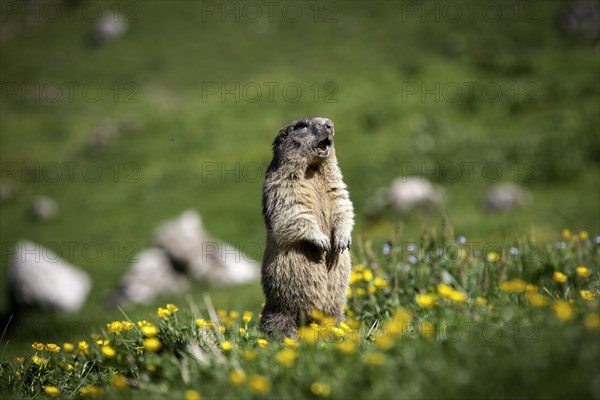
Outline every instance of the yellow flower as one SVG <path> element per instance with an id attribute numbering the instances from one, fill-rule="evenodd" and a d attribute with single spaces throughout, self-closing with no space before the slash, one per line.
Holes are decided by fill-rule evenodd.
<path id="1" fill-rule="evenodd" d="M 563 229 L 562 234 L 563 239 L 567 240 L 568 239 L 571 237 L 571 233 L 569 229 Z"/>
<path id="2" fill-rule="evenodd" d="M 227 315 L 227 311 L 222 309 L 218 309 L 217 312 L 217 316 L 221 319 L 225 318 Z"/>
<path id="3" fill-rule="evenodd" d="M 595 293 L 592 292 L 588 290 L 581 290 L 580 293 L 581 296 L 584 300 L 589 301 L 593 301 L 596 296 Z"/>
<path id="4" fill-rule="evenodd" d="M 438 293 L 443 297 L 450 298 L 451 295 L 454 291 L 454 289 L 449 286 L 442 283 L 439 283 L 437 289 Z"/>
<path id="5" fill-rule="evenodd" d="M 184 400 L 201 400 L 201 395 L 198 391 L 190 389 L 189 389 L 185 391 L 184 396 Z"/>
<path id="6" fill-rule="evenodd" d="M 257 355 L 256 351 L 255 351 L 251 349 L 245 349 L 242 354 L 245 360 L 252 361 L 256 359 Z"/>
<path id="7" fill-rule="evenodd" d="M 365 289 L 363 288 L 356 288 L 355 291 L 356 295 L 360 297 L 361 296 L 365 295 L 366 293 Z"/>
<path id="8" fill-rule="evenodd" d="M 235 369 L 230 372 L 229 376 L 229 380 L 235 385 L 239 385 L 243 384 L 246 380 L 246 375 L 243 370 L 239 369 Z"/>
<path id="9" fill-rule="evenodd" d="M 435 326 L 428 322 L 423 322 L 419 324 L 419 328 L 422 335 L 428 337 L 436 336 L 435 335 L 436 331 Z"/>
<path id="10" fill-rule="evenodd" d="M 549 299 L 545 296 L 538 293 L 532 292 L 527 292 L 525 295 L 526 300 L 534 306 L 537 307 L 542 307 L 546 306 L 549 302 Z"/>
<path id="11" fill-rule="evenodd" d="M 161 346 L 161 345 L 160 341 L 156 338 L 150 337 L 152 338 L 147 338 L 143 340 L 144 349 L 154 352 L 160 350 Z"/>
<path id="12" fill-rule="evenodd" d="M 353 267 L 353 271 L 360 272 L 364 270 L 365 270 L 365 266 L 362 264 L 358 264 Z"/>
<path id="13" fill-rule="evenodd" d="M 165 319 L 170 315 L 171 315 L 171 311 L 169 309 L 165 308 L 159 307 L 157 311 L 157 314 L 160 318 Z"/>
<path id="14" fill-rule="evenodd" d="M 225 351 L 229 351 L 233 349 L 234 346 L 232 342 L 228 341 L 223 341 L 221 344 L 221 348 Z"/>
<path id="15" fill-rule="evenodd" d="M 229 314 L 230 318 L 235 319 L 237 319 L 239 316 L 239 312 L 234 310 L 230 311 Z"/>
<path id="16" fill-rule="evenodd" d="M 374 286 L 379 289 L 385 288 L 388 287 L 389 283 L 388 281 L 384 279 L 379 277 L 375 277 L 374 282 Z"/>
<path id="17" fill-rule="evenodd" d="M 266 339 L 262 338 L 257 340 L 257 343 L 259 347 L 264 348 L 268 347 L 268 341 Z"/>
<path id="18" fill-rule="evenodd" d="M 221 333 L 225 333 L 226 331 L 226 327 L 223 325 L 219 325 L 219 327 L 218 328 Z"/>
<path id="19" fill-rule="evenodd" d="M 344 341 L 336 344 L 335 347 L 340 351 L 345 354 L 351 354 L 355 352 L 356 346 L 355 342 L 352 340 L 346 340 Z"/>
<path id="20" fill-rule="evenodd" d="M 87 355 L 89 345 L 88 344 L 86 341 L 79 341 L 78 346 L 78 355 Z"/>
<path id="21" fill-rule="evenodd" d="M 244 311 L 242 315 L 242 321 L 245 323 L 249 323 L 251 320 L 253 316 L 253 313 L 249 311 Z"/>
<path id="22" fill-rule="evenodd" d="M 537 292 L 539 291 L 539 287 L 535 285 L 531 284 L 527 284 L 525 289 L 527 293 Z"/>
<path id="23" fill-rule="evenodd" d="M 55 397 L 59 395 L 60 394 L 60 390 L 55 386 L 43 386 L 44 390 L 45 393 L 52 397 Z"/>
<path id="24" fill-rule="evenodd" d="M 475 299 L 475 303 L 478 305 L 483 305 L 487 304 L 487 299 L 483 297 L 479 296 L 478 295 Z"/>
<path id="25" fill-rule="evenodd" d="M 583 277 L 587 277 L 591 275 L 591 270 L 587 268 L 584 266 L 579 266 L 576 268 L 576 272 L 578 276 Z"/>
<path id="26" fill-rule="evenodd" d="M 239 333 L 242 334 L 242 335 L 247 333 L 247 330 L 245 328 L 241 327 L 239 329 Z"/>
<path id="27" fill-rule="evenodd" d="M 100 339 L 99 341 L 98 339 L 96 343 L 100 346 L 107 346 L 111 343 L 109 342 L 111 341 L 107 340 Z"/>
<path id="28" fill-rule="evenodd" d="M 249 379 L 248 383 L 251 390 L 259 394 L 265 394 L 270 392 L 271 388 L 271 384 L 268 378 L 261 375 L 252 375 Z"/>
<path id="29" fill-rule="evenodd" d="M 286 348 L 295 349 L 299 347 L 299 343 L 295 340 L 287 337 L 283 339 L 283 344 Z"/>
<path id="30" fill-rule="evenodd" d="M 114 333 L 116 334 L 120 334 L 120 333 L 123 328 L 120 321 L 114 321 L 107 324 L 107 328 L 108 332 Z"/>
<path id="31" fill-rule="evenodd" d="M 319 330 L 311 327 L 301 327 L 298 332 L 299 339 L 304 342 L 308 344 L 313 344 L 318 341 L 319 337 Z"/>
<path id="32" fill-rule="evenodd" d="M 553 306 L 553 311 L 556 317 L 564 321 L 571 321 L 574 317 L 574 312 L 572 308 L 567 301 L 560 300 L 555 302 Z"/>
<path id="33" fill-rule="evenodd" d="M 287 368 L 289 368 L 293 366 L 295 362 L 296 356 L 296 352 L 292 349 L 286 349 L 279 351 L 276 355 L 276 361 L 281 365 Z"/>
<path id="34" fill-rule="evenodd" d="M 420 294 L 416 295 L 415 300 L 418 305 L 423 308 L 429 308 L 433 307 L 436 303 L 437 302 L 437 298 L 435 295 L 431 294 Z"/>
<path id="35" fill-rule="evenodd" d="M 340 322 L 340 328 L 342 328 L 346 333 L 350 333 L 352 330 L 348 324 L 344 322 Z"/>
<path id="36" fill-rule="evenodd" d="M 450 297 L 451 300 L 456 303 L 463 304 L 467 300 L 468 296 L 464 293 L 457 291 L 454 290 L 451 294 Z"/>
<path id="37" fill-rule="evenodd" d="M 352 289 L 350 288 L 348 288 L 346 294 L 347 297 L 350 298 L 352 297 Z"/>
<path id="38" fill-rule="evenodd" d="M 122 375 L 115 375 L 111 378 L 111 382 L 112 386 L 119 390 L 121 390 L 127 387 L 128 386 L 128 382 L 126 377 Z"/>
<path id="39" fill-rule="evenodd" d="M 589 235 L 587 231 L 581 231 L 579 234 L 579 238 L 583 241 L 587 240 L 589 237 Z"/>
<path id="40" fill-rule="evenodd" d="M 103 346 L 102 349 L 102 353 L 103 353 L 105 357 L 110 358 L 114 357 L 116 354 L 116 352 L 112 347 L 108 346 Z"/>
<path id="41" fill-rule="evenodd" d="M 499 288 L 503 291 L 509 293 L 521 293 L 525 291 L 527 287 L 527 283 L 519 279 L 515 279 L 513 280 L 507 281 L 503 281 L 499 283 Z"/>
<path id="42" fill-rule="evenodd" d="M 554 281 L 559 283 L 563 283 L 567 280 L 567 276 L 561 272 L 557 271 L 555 271 L 553 275 L 553 279 Z"/>
<path id="43" fill-rule="evenodd" d="M 47 351 L 54 353 L 56 353 L 60 351 L 61 349 L 61 347 L 53 343 L 48 343 L 45 347 Z"/>
<path id="44" fill-rule="evenodd" d="M 330 395 L 331 393 L 331 386 L 328 384 L 320 382 L 315 382 L 311 384 L 310 389 L 312 393 L 316 396 L 321 396 L 326 397 Z"/>
<path id="45" fill-rule="evenodd" d="M 369 352 L 365 354 L 363 358 L 363 362 L 367 365 L 372 366 L 379 366 L 385 363 L 385 356 L 383 353 L 379 352 Z"/>
<path id="46" fill-rule="evenodd" d="M 44 350 L 45 346 L 43 343 L 38 342 L 34 342 L 32 345 L 32 348 L 38 351 L 40 351 Z"/>
<path id="47" fill-rule="evenodd" d="M 367 269 L 363 272 L 363 276 L 362 277 L 365 282 L 368 282 L 372 280 L 373 278 L 373 274 L 371 270 Z"/>
<path id="48" fill-rule="evenodd" d="M 170 312 L 174 313 L 178 311 L 179 309 L 180 308 L 173 304 L 167 304 L 166 307 Z"/>
<path id="49" fill-rule="evenodd" d="M 87 385 L 82 387 L 81 387 L 79 393 L 83 396 L 85 396 L 98 397 L 103 395 L 103 390 L 100 388 L 96 386 L 92 385 Z"/>
<path id="50" fill-rule="evenodd" d="M 131 330 L 135 326 L 132 322 L 126 321 L 121 321 L 121 325 L 122 329 L 123 329 L 127 331 Z"/>
<path id="51" fill-rule="evenodd" d="M 383 350 L 387 350 L 391 348 L 392 347 L 394 343 L 392 339 L 389 335 L 379 335 L 374 338 L 374 342 L 377 347 Z"/>
<path id="52" fill-rule="evenodd" d="M 367 289 L 367 293 L 372 294 L 376 293 L 377 289 L 376 287 L 370 286 Z"/>
<path id="53" fill-rule="evenodd" d="M 36 355 L 32 356 L 32 361 L 37 365 L 46 366 L 48 362 L 48 360 L 42 357 L 40 357 Z"/>
<path id="54" fill-rule="evenodd" d="M 138 322 L 138 326 L 145 337 L 153 337 L 157 335 L 158 333 L 158 328 L 154 325 L 144 320 L 145 321 Z"/>
<path id="55" fill-rule="evenodd" d="M 64 344 L 63 342 L 63 350 L 66 352 L 72 352 L 74 350 L 74 346 L 73 344 L 69 342 L 65 342 Z"/>
<path id="56" fill-rule="evenodd" d="M 495 262 L 499 260 L 500 258 L 499 254 L 496 252 L 489 252 L 487 255 L 487 260 L 491 262 Z"/>
<path id="57" fill-rule="evenodd" d="M 201 318 L 199 318 L 195 320 L 196 326 L 199 328 L 206 328 L 208 324 L 206 323 L 208 322 Z"/>
<path id="58" fill-rule="evenodd" d="M 592 313 L 585 316 L 584 323 L 587 328 L 591 330 L 599 330 L 600 328 L 600 316 L 596 313 Z"/>

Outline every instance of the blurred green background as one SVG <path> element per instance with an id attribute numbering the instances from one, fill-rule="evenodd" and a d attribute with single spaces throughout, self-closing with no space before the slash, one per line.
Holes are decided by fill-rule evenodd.
<path id="1" fill-rule="evenodd" d="M 595 31 L 561 29 L 561 22 L 572 1 L 482 2 L 478 3 L 401 1 L 283 2 L 267 3 L 171 1 L 2 2 L 1 76 L 2 94 L 0 126 L 3 185 L 10 185 L 15 193 L 0 204 L 1 278 L 5 283 L 12 244 L 24 238 L 43 244 L 58 243 L 64 257 L 93 276 L 93 290 L 82 313 L 72 316 L 30 312 L 4 337 L 4 355 L 17 354 L 35 340 L 76 339 L 122 313 L 103 306 L 103 300 L 125 271 L 131 250 L 149 247 L 155 226 L 189 208 L 198 210 L 209 233 L 242 249 L 254 249 L 263 244 L 265 232 L 261 214 L 262 174 L 271 157 L 271 143 L 279 128 L 291 120 L 316 115 L 329 117 L 335 122 L 337 155 L 357 213 L 354 242 L 372 240 L 377 249 L 387 240 L 395 223 L 403 222 L 403 240 L 416 239 L 425 224 L 436 228 L 445 214 L 457 234 L 474 241 L 505 244 L 525 236 L 535 241 L 554 241 L 562 228 L 600 233 L 599 44 Z M 445 210 L 431 212 L 387 213 L 375 219 L 367 215 L 369 200 L 380 189 L 415 166 L 443 187 L 448 199 Z M 524 208 L 488 215 L 480 205 L 493 182 L 485 173 L 485 165 L 498 166 L 502 181 L 516 182 L 532 192 L 533 202 Z M 201 305 L 203 293 L 210 293 L 217 307 L 258 310 L 263 298 L 258 284 L 228 289 L 197 284 L 189 296 Z M 114 11 L 127 18 L 125 35 L 103 45 L 91 44 L 90 34 L 99 17 Z M 33 222 L 28 213 L 33 197 L 43 194 L 54 198 L 61 209 L 55 219 Z M 145 317 L 166 301 L 185 305 L 184 295 L 159 299 L 150 305 L 126 310 L 132 319 Z M 99 244 L 103 254 L 91 264 L 81 248 L 87 243 Z M 459 179 L 439 173 L 450 164 L 462 168 Z M 91 146 L 89 140 L 100 132 L 109 132 L 104 144 Z M 0 287 L 0 311 L 6 308 L 6 284 Z M 49 166 L 58 163 L 63 177 L 56 180 Z M 81 242 L 72 254 L 60 243 Z M 39 166 L 38 175 L 21 175 Z"/>

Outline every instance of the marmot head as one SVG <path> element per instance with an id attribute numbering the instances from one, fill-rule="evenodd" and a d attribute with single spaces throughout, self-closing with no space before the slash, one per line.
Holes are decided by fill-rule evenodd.
<path id="1" fill-rule="evenodd" d="M 326 118 L 318 117 L 313 117 L 297 120 L 292 122 L 280 129 L 273 145 L 275 155 L 282 160 L 297 160 L 304 159 L 310 164 L 317 163 L 329 157 L 333 154 L 333 138 L 335 133 L 332 121 Z"/>

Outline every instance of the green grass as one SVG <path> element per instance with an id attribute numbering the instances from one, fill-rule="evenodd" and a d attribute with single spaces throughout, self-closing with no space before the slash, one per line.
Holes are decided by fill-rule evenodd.
<path id="1" fill-rule="evenodd" d="M 519 240 L 511 251 L 507 246 L 479 257 L 474 254 L 472 244 L 447 241 L 429 231 L 413 244 L 417 250 L 407 249 L 406 243 L 393 243 L 388 255 L 364 249 L 363 264 L 354 266 L 347 308 L 348 324 L 336 327 L 336 322 L 315 314 L 320 325 L 301 329 L 299 341 L 279 343 L 263 336 L 257 329 L 257 309 L 240 305 L 214 310 L 212 303 L 180 305 L 178 311 L 168 312 L 170 305 L 152 315 L 142 316 L 126 313 L 86 336 L 69 338 L 73 351 L 61 340 L 53 340 L 63 349 L 51 353 L 52 345 L 45 341 L 37 351 L 30 349 L 0 364 L 0 378 L 4 395 L 13 398 L 34 398 L 51 386 L 60 392 L 61 398 L 73 398 L 90 391 L 111 398 L 187 398 L 199 393 L 206 398 L 457 398 L 600 398 L 597 363 L 600 356 L 598 298 L 600 291 L 600 246 L 587 240 L 562 239 L 549 245 Z M 157 330 L 145 331 L 139 320 L 146 319 Z M 82 339 L 88 345 L 82 354 L 77 349 Z M 128 329 L 118 321 L 134 322 Z M 227 304 L 216 296 L 211 302 Z"/>
<path id="2" fill-rule="evenodd" d="M 90 24 L 78 16 L 82 6 L 75 7 L 75 19 L 24 25 L 17 15 L 4 16 L 0 66 L 3 98 L 0 105 L 1 179 L 15 187 L 16 195 L 0 205 L 0 276 L 6 276 L 12 244 L 23 238 L 46 244 L 58 243 L 64 257 L 93 276 L 94 287 L 82 312 L 69 316 L 27 311 L 5 336 L 4 357 L 22 354 L 32 341 L 65 339 L 65 326 L 77 325 L 76 336 L 83 336 L 85 327 L 121 317 L 120 311 L 102 306 L 106 294 L 115 287 L 127 266 L 128 250 L 150 246 L 154 227 L 190 207 L 200 211 L 206 228 L 213 236 L 245 248 L 262 245 L 265 236 L 260 205 L 262 179 L 242 174 L 208 174 L 206 168 L 216 165 L 221 172 L 269 163 L 271 143 L 279 127 L 293 119 L 313 115 L 325 115 L 335 122 L 337 155 L 357 213 L 355 242 L 370 242 L 379 250 L 399 223 L 404 241 L 417 239 L 424 226 L 437 227 L 445 217 L 453 224 L 456 237 L 503 245 L 522 237 L 548 244 L 562 228 L 600 233 L 599 120 L 599 60 L 595 43 L 562 34 L 556 27 L 556 16 L 566 1 L 536 2 L 535 22 L 507 18 L 491 24 L 478 16 L 473 23 L 465 19 L 455 23 L 404 15 L 399 2 L 370 2 L 367 12 L 362 2 L 338 2 L 335 23 L 314 23 L 311 17 L 292 24 L 280 18 L 255 24 L 210 18 L 204 21 L 200 3 L 179 1 L 139 2 L 126 36 L 101 48 L 85 44 Z M 521 209 L 489 215 L 482 211 L 481 202 L 490 185 L 477 166 L 472 182 L 465 177 L 454 183 L 443 177 L 430 177 L 445 188 L 449 201 L 444 211 L 433 213 L 387 214 L 377 220 L 367 217 L 366 209 L 373 194 L 403 173 L 403 167 L 424 163 L 426 169 L 469 163 L 498 164 L 505 180 L 518 181 L 533 193 L 533 203 Z M 253 82 L 264 88 L 266 82 L 297 83 L 304 90 L 299 102 L 291 103 L 278 89 L 272 102 L 265 91 L 259 102 L 203 95 L 206 84 L 246 85 Z M 72 103 L 65 96 L 55 104 L 8 93 L 9 85 L 26 88 L 64 82 L 99 85 L 104 93 L 97 103 L 87 102 L 78 90 Z M 257 310 L 262 300 L 258 284 L 239 288 L 222 288 L 196 284 L 189 295 L 199 304 L 208 292 L 218 307 Z M 493 102 L 478 90 L 470 97 L 465 90 L 457 102 L 406 92 L 412 84 L 443 87 L 455 83 L 464 89 L 469 82 L 500 85 L 503 95 Z M 76 162 L 74 182 L 64 177 L 53 183 L 45 176 L 25 178 L 8 172 L 7 165 L 32 167 L 37 161 L 42 169 L 52 163 Z M 27 212 L 34 196 L 41 194 L 52 196 L 60 206 L 59 216 L 47 222 L 33 222 Z M 88 151 L 89 134 L 108 120 L 118 132 L 99 153 Z M 68 255 L 65 242 L 98 243 L 103 255 L 90 264 L 80 250 Z M 145 318 L 166 301 L 187 305 L 185 294 L 126 311 L 133 318 Z M 87 182 L 82 168 L 99 164 L 103 176 L 96 182 Z M 134 4 L 130 2 L 100 2 L 104 10 Z M 6 287 L 0 287 L 0 311 L 6 309 Z M 124 100 L 133 93 L 127 84 L 133 84 L 135 104 Z M 333 82 L 339 90 L 332 93 L 326 83 Z M 325 96 L 333 94 L 336 102 L 325 102 Z M 313 96 L 316 82 L 319 98 Z"/>

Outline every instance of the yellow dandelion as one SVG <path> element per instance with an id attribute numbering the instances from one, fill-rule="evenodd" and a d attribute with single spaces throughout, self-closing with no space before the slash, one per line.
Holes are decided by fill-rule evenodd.
<path id="1" fill-rule="evenodd" d="M 353 293 L 352 289 L 350 288 L 348 288 L 346 294 L 347 297 L 350 298 L 352 297 Z"/>
<path id="2" fill-rule="evenodd" d="M 249 323 L 251 320 L 253 316 L 253 313 L 249 311 L 244 311 L 242 315 L 242 321 L 245 323 Z"/>
<path id="3" fill-rule="evenodd" d="M 33 350 L 42 351 L 45 349 L 45 345 L 42 343 L 38 342 L 34 342 L 32 345 Z"/>
<path id="4" fill-rule="evenodd" d="M 122 325 L 120 321 L 114 321 L 107 324 L 107 328 L 108 332 L 114 333 L 116 334 L 120 334 L 121 330 L 123 329 Z"/>
<path id="5" fill-rule="evenodd" d="M 279 351 L 276 355 L 276 361 L 281 365 L 287 368 L 291 368 L 294 364 L 296 359 L 296 354 L 295 350 L 291 349 L 286 349 Z"/>
<path id="6" fill-rule="evenodd" d="M 260 348 L 264 348 L 268 347 L 268 341 L 266 339 L 262 338 L 261 338 L 257 340 L 257 343 Z"/>
<path id="7" fill-rule="evenodd" d="M 515 280 L 504 281 L 500 282 L 499 285 L 500 290 L 507 293 L 521 293 L 525 291 L 527 287 L 527 283 L 519 279 L 513 279 Z"/>
<path id="8" fill-rule="evenodd" d="M 229 351 L 233 349 L 234 346 L 232 342 L 228 341 L 223 341 L 221 344 L 221 348 L 225 351 Z"/>
<path id="9" fill-rule="evenodd" d="M 364 296 L 366 294 L 366 290 L 363 288 L 356 288 L 355 291 L 356 295 L 360 297 L 360 296 Z"/>
<path id="10" fill-rule="evenodd" d="M 454 289 L 449 286 L 442 283 L 439 283 L 437 287 L 438 294 L 443 297 L 450 298 L 452 294 L 454 291 Z"/>
<path id="11" fill-rule="evenodd" d="M 593 301 L 596 296 L 595 293 L 592 292 L 588 290 L 581 290 L 580 293 L 580 295 L 584 300 L 589 301 Z"/>
<path id="12" fill-rule="evenodd" d="M 425 321 L 426 322 L 421 322 L 419 325 L 419 329 L 422 335 L 427 337 L 431 337 L 435 336 L 436 331 L 435 326 L 430 323 Z"/>
<path id="13" fill-rule="evenodd" d="M 249 361 L 252 361 L 256 359 L 257 357 L 257 352 L 251 349 L 245 349 L 242 354 L 243 358 Z"/>
<path id="14" fill-rule="evenodd" d="M 431 294 L 419 294 L 415 296 L 415 300 L 418 305 L 423 308 L 429 308 L 433 307 L 436 303 L 437 302 L 437 298 L 435 295 Z"/>
<path id="15" fill-rule="evenodd" d="M 569 229 L 563 229 L 562 231 L 562 235 L 563 239 L 567 240 L 568 239 L 571 237 L 571 233 Z"/>
<path id="16" fill-rule="evenodd" d="M 587 277 L 591 275 L 591 271 L 590 269 L 585 267 L 586 266 L 579 266 L 576 268 L 576 272 L 578 276 L 583 277 Z"/>
<path id="17" fill-rule="evenodd" d="M 383 353 L 379 352 L 369 352 L 364 355 L 363 360 L 364 364 L 371 366 L 379 366 L 384 364 L 385 360 L 385 356 Z"/>
<path id="18" fill-rule="evenodd" d="M 127 321 L 121 321 L 121 325 L 122 329 L 128 331 L 134 328 L 135 325 L 131 322 Z"/>
<path id="19" fill-rule="evenodd" d="M 535 292 L 539 292 L 539 287 L 535 285 L 531 284 L 527 284 L 525 290 L 526 292 L 530 293 Z"/>
<path id="20" fill-rule="evenodd" d="M 557 271 L 556 270 L 553 274 L 553 279 L 555 282 L 562 283 L 566 282 L 567 278 L 567 276 L 561 272 Z"/>
<path id="21" fill-rule="evenodd" d="M 62 347 L 65 352 L 72 352 L 74 350 L 74 346 L 73 344 L 69 342 L 65 342 Z"/>
<path id="22" fill-rule="evenodd" d="M 156 372 L 157 368 L 154 364 L 148 364 L 146 367 L 147 371 L 151 373 L 152 373 Z"/>
<path id="23" fill-rule="evenodd" d="M 587 314 L 584 320 L 585 327 L 591 330 L 599 330 L 600 328 L 600 316 L 596 313 Z"/>
<path id="24" fill-rule="evenodd" d="M 78 344 L 78 355 L 83 355 L 83 356 L 87 355 L 89 345 L 88 344 L 86 341 L 79 341 Z"/>
<path id="25" fill-rule="evenodd" d="M 321 396 L 326 397 L 330 395 L 331 393 L 331 387 L 329 384 L 320 382 L 315 382 L 311 384 L 310 389 L 312 393 L 316 396 Z"/>
<path id="26" fill-rule="evenodd" d="M 475 299 L 475 304 L 480 305 L 486 305 L 487 303 L 487 299 L 483 297 L 479 296 L 478 295 Z"/>
<path id="27" fill-rule="evenodd" d="M 265 394 L 270 392 L 271 388 L 271 384 L 268 378 L 264 376 L 260 375 L 251 375 L 248 381 L 248 384 L 251 390 L 256 393 L 261 394 Z"/>
<path id="28" fill-rule="evenodd" d="M 545 296 L 538 293 L 532 292 L 527 292 L 525 295 L 525 299 L 534 306 L 537 307 L 542 307 L 546 306 L 549 302 L 549 299 Z"/>
<path id="29" fill-rule="evenodd" d="M 199 318 L 195 320 L 195 323 L 198 328 L 207 328 L 207 321 L 201 318 Z"/>
<path id="30" fill-rule="evenodd" d="M 451 300 L 456 303 L 462 304 L 465 303 L 468 298 L 467 294 L 457 291 L 453 290 L 453 291 L 450 296 L 450 300 Z"/>
<path id="31" fill-rule="evenodd" d="M 235 369 L 230 372 L 229 377 L 230 382 L 234 384 L 235 385 L 239 385 L 243 384 L 246 380 L 246 375 L 243 370 L 239 369 Z"/>
<path id="32" fill-rule="evenodd" d="M 60 390 L 55 386 L 43 386 L 44 392 L 48 395 L 52 397 L 55 397 L 59 395 L 60 394 Z"/>
<path id="33" fill-rule="evenodd" d="M 363 274 L 362 279 L 366 282 L 368 282 L 372 280 L 373 278 L 373 273 L 371 270 L 367 269 L 363 272 Z"/>
<path id="34" fill-rule="evenodd" d="M 374 338 L 374 342 L 377 347 L 383 350 L 387 350 L 391 348 L 391 346 L 392 348 L 394 343 L 392 338 L 388 335 L 379 335 Z"/>
<path id="35" fill-rule="evenodd" d="M 376 288 L 381 289 L 388 287 L 389 283 L 388 281 L 380 277 L 375 277 L 375 278 L 373 283 Z"/>
<path id="36" fill-rule="evenodd" d="M 486 257 L 489 262 L 496 262 L 500 260 L 500 257 L 498 253 L 492 251 L 487 254 L 487 257 Z"/>
<path id="37" fill-rule="evenodd" d="M 340 328 L 342 328 L 346 333 L 350 333 L 352 330 L 348 324 L 344 322 L 340 322 Z"/>
<path id="38" fill-rule="evenodd" d="M 151 337 L 149 338 L 144 339 L 143 344 L 145 350 L 150 350 L 148 351 L 156 352 L 160 350 L 162 345 L 160 341 L 157 338 Z"/>
<path id="39" fill-rule="evenodd" d="M 335 347 L 340 351 L 345 354 L 350 354 L 354 353 L 356 349 L 356 345 L 354 341 L 352 340 L 345 340 L 345 341 L 338 343 L 336 343 Z"/>
<path id="40" fill-rule="evenodd" d="M 36 355 L 35 355 L 31 357 L 34 364 L 42 366 L 46 366 L 48 362 L 48 360 L 42 357 L 40 357 Z"/>
<path id="41" fill-rule="evenodd" d="M 556 301 L 553 306 L 553 311 L 557 318 L 564 321 L 569 321 L 573 319 L 575 314 L 572 308 L 568 302 L 562 300 Z"/>
<path id="42" fill-rule="evenodd" d="M 100 346 L 108 346 L 110 344 L 110 340 L 109 340 L 99 339 L 101 340 L 97 340 L 96 343 Z"/>
<path id="43" fill-rule="evenodd" d="M 54 353 L 56 353 L 60 351 L 61 349 L 61 347 L 53 343 L 48 343 L 45 347 L 47 351 Z"/>
<path id="44" fill-rule="evenodd" d="M 373 286 L 369 286 L 367 289 L 367 293 L 371 294 L 375 294 L 377 290 L 377 288 Z"/>
<path id="45" fill-rule="evenodd" d="M 111 347 L 109 346 L 103 346 L 102 348 L 102 352 L 105 357 L 108 358 L 112 358 L 116 355 L 116 351 Z"/>
<path id="46" fill-rule="evenodd" d="M 241 327 L 239 329 L 239 333 L 242 334 L 242 335 L 247 333 L 247 330 L 245 328 Z"/>
<path id="47" fill-rule="evenodd" d="M 233 310 L 229 312 L 229 317 L 235 319 L 237 319 L 239 316 L 239 312 L 234 310 Z"/>
<path id="48" fill-rule="evenodd" d="M 120 390 L 125 389 L 128 385 L 128 381 L 126 377 L 122 375 L 114 375 L 111 379 L 111 385 L 117 389 Z"/>
<path id="49" fill-rule="evenodd" d="M 171 315 L 171 311 L 169 309 L 165 308 L 159 307 L 157 311 L 157 315 L 162 319 L 166 319 L 167 317 Z"/>
<path id="50" fill-rule="evenodd" d="M 355 265 L 352 269 L 353 271 L 360 272 L 364 270 L 365 270 L 365 266 L 362 264 L 359 264 Z"/>
<path id="51" fill-rule="evenodd" d="M 581 231 L 579 234 L 579 239 L 583 241 L 587 240 L 589 237 L 589 235 L 587 231 Z"/>
<path id="52" fill-rule="evenodd" d="M 319 337 L 319 333 L 318 329 L 316 329 L 309 327 L 301 327 L 298 332 L 299 339 L 304 342 L 308 344 L 313 344 L 318 341 Z"/>
<path id="53" fill-rule="evenodd" d="M 179 307 L 173 304 L 167 304 L 166 306 L 167 310 L 173 313 L 177 312 L 179 309 Z"/>
<path id="54" fill-rule="evenodd" d="M 184 400 L 201 400 L 201 395 L 198 391 L 190 389 L 189 389 L 185 391 L 184 396 Z"/>
<path id="55" fill-rule="evenodd" d="M 286 348 L 295 349 L 299 347 L 299 342 L 291 338 L 286 337 L 286 338 L 283 339 L 283 344 Z"/>
<path id="56" fill-rule="evenodd" d="M 219 327 L 218 328 L 221 333 L 225 333 L 226 331 L 226 327 L 223 325 L 219 325 Z"/>
<path id="57" fill-rule="evenodd" d="M 81 387 L 79 391 L 82 396 L 98 397 L 103 395 L 104 391 L 100 388 L 96 386 L 92 385 L 88 385 Z"/>

